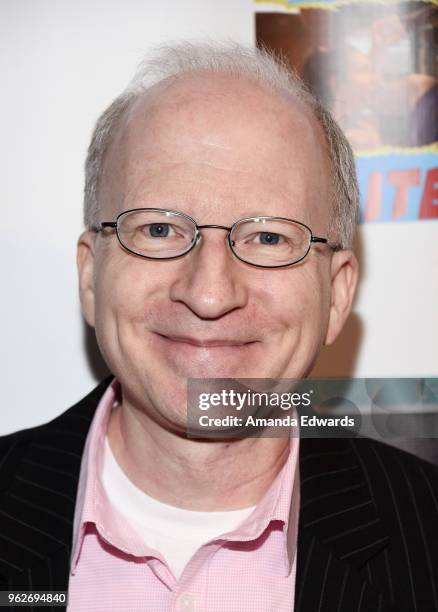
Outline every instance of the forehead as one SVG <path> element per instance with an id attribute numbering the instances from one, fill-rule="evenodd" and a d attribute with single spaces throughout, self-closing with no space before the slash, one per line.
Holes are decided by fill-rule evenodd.
<path id="1" fill-rule="evenodd" d="M 226 195 L 227 186 L 240 196 L 276 191 L 286 198 L 299 197 L 311 200 L 318 192 L 330 190 L 329 165 L 323 132 L 309 110 L 298 100 L 289 95 L 278 95 L 245 78 L 221 74 L 195 73 L 176 79 L 169 79 L 158 84 L 134 102 L 125 116 L 107 154 L 103 174 L 102 191 L 106 191 L 105 201 L 114 200 L 114 194 L 129 207 L 137 207 L 139 199 L 147 197 L 149 190 L 165 190 L 174 184 L 181 188 L 182 183 L 190 190 L 190 185 L 209 188 Z"/>

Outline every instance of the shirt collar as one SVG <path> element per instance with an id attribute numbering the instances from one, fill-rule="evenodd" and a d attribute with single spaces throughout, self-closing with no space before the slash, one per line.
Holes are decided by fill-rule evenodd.
<path id="1" fill-rule="evenodd" d="M 299 437 L 297 427 L 290 431 L 288 458 L 285 463 L 252 513 L 233 534 L 229 539 L 239 541 L 257 539 L 273 521 L 278 521 L 284 524 L 283 531 L 284 536 L 283 545 L 285 574 L 289 575 L 292 569 L 296 551 L 298 531 L 298 522 L 300 503 L 299 455 Z"/>
<path id="2" fill-rule="evenodd" d="M 111 411 L 120 396 L 120 383 L 114 378 L 100 400 L 87 436 L 81 464 L 73 527 L 73 540 L 71 562 L 71 573 L 74 574 L 79 558 L 84 538 L 87 523 L 95 524 L 110 540 L 110 534 L 105 532 L 105 525 L 110 524 L 124 534 L 123 540 L 128 544 L 122 547 L 126 553 L 142 555 L 145 551 L 137 549 L 135 532 L 120 520 L 120 515 L 111 509 L 102 485 L 101 479 L 104 451 L 104 443 Z M 237 529 L 227 535 L 228 541 L 245 541 L 257 539 L 274 520 L 283 523 L 283 554 L 285 575 L 289 575 L 292 569 L 296 552 L 300 498 L 299 473 L 299 437 L 296 430 L 291 430 L 288 457 L 285 463 L 252 513 Z"/>
<path id="3" fill-rule="evenodd" d="M 74 573 L 77 565 L 84 537 L 87 522 L 95 523 L 97 514 L 99 475 L 102 470 L 104 440 L 108 426 L 111 410 L 118 396 L 119 384 L 117 380 L 113 379 L 100 400 L 91 424 L 87 437 L 82 458 L 76 502 L 73 529 L 73 540 L 71 562 L 71 572 Z"/>

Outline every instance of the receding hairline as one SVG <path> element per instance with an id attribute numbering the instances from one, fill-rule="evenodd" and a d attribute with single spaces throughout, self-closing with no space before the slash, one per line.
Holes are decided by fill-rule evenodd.
<path id="1" fill-rule="evenodd" d="M 297 111 L 308 120 L 309 127 L 313 130 L 321 147 L 328 172 L 332 171 L 333 162 L 331 158 L 327 139 L 320 121 L 311 107 L 297 95 L 283 88 L 275 88 L 248 75 L 240 75 L 200 68 L 165 78 L 143 91 L 132 97 L 118 117 L 116 122 L 113 126 L 111 137 L 106 143 L 105 150 L 102 157 L 102 163 L 100 179 L 102 179 L 108 162 L 108 158 L 115 146 L 119 145 L 127 127 L 138 119 L 138 113 L 145 117 L 151 109 L 147 106 L 159 107 L 162 100 L 166 98 L 167 94 L 175 95 L 175 87 L 178 93 L 186 93 L 189 100 L 194 94 L 193 88 L 198 82 L 204 85 L 213 84 L 213 88 L 217 86 L 219 91 L 223 91 L 221 81 L 227 81 L 231 83 L 241 83 L 244 88 L 253 91 L 255 95 L 266 94 L 266 99 L 273 98 L 283 102 L 283 108 L 291 113 Z M 330 199 L 334 196 L 334 186 L 330 180 Z M 205 95 L 206 91 L 199 90 L 201 95 Z"/>
<path id="2" fill-rule="evenodd" d="M 201 72 L 206 69 L 217 75 L 235 75 L 239 78 L 258 83 L 273 94 L 290 97 L 303 102 L 323 132 L 323 146 L 328 152 L 333 193 L 329 234 L 337 248 L 351 248 L 353 238 L 359 215 L 359 199 L 354 157 L 351 147 L 342 131 L 330 113 L 310 91 L 297 74 L 288 66 L 286 61 L 265 48 L 246 47 L 233 42 L 219 42 L 193 43 L 184 42 L 160 46 L 147 56 L 126 88 L 106 109 L 100 116 L 93 132 L 87 155 L 84 196 L 84 223 L 89 230 L 99 229 L 99 205 L 97 195 L 102 176 L 102 164 L 104 156 L 118 129 L 119 123 L 134 102 L 167 79 L 182 79 L 186 74 Z"/>

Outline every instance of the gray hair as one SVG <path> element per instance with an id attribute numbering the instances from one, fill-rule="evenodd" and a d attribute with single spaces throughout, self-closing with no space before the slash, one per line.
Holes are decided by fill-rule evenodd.
<path id="1" fill-rule="evenodd" d="M 267 50 L 245 47 L 235 43 L 179 43 L 175 45 L 161 47 L 141 64 L 136 74 L 127 87 L 100 116 L 96 124 L 88 150 L 85 168 L 84 221 L 87 229 L 96 229 L 99 225 L 98 191 L 105 154 L 117 130 L 121 120 L 133 102 L 160 81 L 170 77 L 180 77 L 185 74 L 202 71 L 245 77 L 262 85 L 281 95 L 290 94 L 304 103 L 311 111 L 321 126 L 325 136 L 333 177 L 332 212 L 329 233 L 330 240 L 340 248 L 351 248 L 359 212 L 359 197 L 353 152 L 345 136 L 332 116 L 309 90 L 300 78 L 280 59 Z"/>

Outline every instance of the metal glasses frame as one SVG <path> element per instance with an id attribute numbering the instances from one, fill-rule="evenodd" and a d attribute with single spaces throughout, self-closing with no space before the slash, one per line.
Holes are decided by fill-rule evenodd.
<path id="1" fill-rule="evenodd" d="M 171 260 L 180 258 L 190 252 L 198 243 L 201 238 L 200 230 L 209 228 L 216 229 L 221 229 L 227 231 L 227 241 L 230 249 L 235 257 L 246 264 L 260 268 L 283 268 L 292 266 L 303 260 L 308 254 L 313 243 L 321 243 L 326 244 L 333 250 L 337 250 L 336 246 L 330 244 L 327 238 L 314 236 L 310 227 L 299 221 L 283 217 L 275 216 L 262 216 L 243 218 L 235 222 L 231 227 L 213 224 L 198 225 L 192 217 L 182 212 L 169 209 L 153 208 L 134 208 L 119 213 L 115 221 L 103 221 L 93 230 L 97 233 L 101 231 L 105 228 L 110 228 L 115 229 L 118 240 L 121 246 L 127 251 L 135 255 L 146 259 L 155 260 Z M 231 239 L 231 233 L 239 224 L 254 220 L 262 220 L 285 221 L 291 222 L 306 228 L 310 235 L 309 245 L 304 255 L 297 260 L 291 263 L 276 265 L 266 265 L 256 264 L 246 260 L 239 256 L 234 249 L 234 243 Z M 195 232 L 194 237 L 191 243 L 185 251 L 176 255 L 168 257 L 153 257 L 142 254 L 135 251 L 126 246 L 122 240 L 119 233 L 119 219 L 131 212 L 163 212 L 182 217 L 194 225 Z"/>

